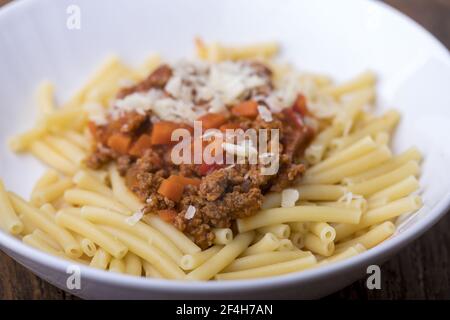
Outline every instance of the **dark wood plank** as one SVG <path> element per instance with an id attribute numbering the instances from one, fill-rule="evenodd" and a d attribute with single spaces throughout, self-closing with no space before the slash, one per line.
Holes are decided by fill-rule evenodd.
<path id="1" fill-rule="evenodd" d="M 385 0 L 385 2 L 401 11 L 415 20 L 427 29 L 450 49 L 450 1 L 446 0 Z"/>
<path id="2" fill-rule="evenodd" d="M 4 253 L 0 251 L 0 300 L 9 299 L 39 299 L 52 300 L 71 299 L 76 298 L 69 294 L 67 294 L 63 291 L 42 280 L 24 267 L 16 262 Z"/>
<path id="3" fill-rule="evenodd" d="M 401 253 L 382 266 L 382 290 L 368 290 L 363 279 L 326 298 L 329 299 L 450 299 L 450 232 L 450 215 L 448 215 L 423 236 L 408 247 Z M 74 297 L 40 279 L 0 251 L 0 299 L 73 299 Z M 446 0 L 386 0 L 386 2 L 402 11 L 423 25 L 440 39 L 450 49 L 450 1 Z M 0 0 L 0 6 L 10 1 L 8 0 Z"/>

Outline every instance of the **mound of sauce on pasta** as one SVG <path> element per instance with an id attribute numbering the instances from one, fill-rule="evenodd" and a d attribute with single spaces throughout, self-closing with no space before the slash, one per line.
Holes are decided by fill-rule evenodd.
<path id="1" fill-rule="evenodd" d="M 299 92 L 290 93 L 290 98 L 273 87 L 273 75 L 269 67 L 260 62 L 252 61 L 210 63 L 202 62 L 182 61 L 172 66 L 162 64 L 143 81 L 120 91 L 110 110 L 105 116 L 91 121 L 88 125 L 95 140 L 95 148 L 86 163 L 92 168 L 97 169 L 112 162 L 116 164 L 127 185 L 145 204 L 144 212 L 157 214 L 192 238 L 194 242 L 204 249 L 212 245 L 214 239 L 213 228 L 234 228 L 234 220 L 255 214 L 260 208 L 265 194 L 270 191 L 280 191 L 294 183 L 302 174 L 305 168 L 301 160 L 305 148 L 314 135 L 314 118 L 308 110 L 304 96 Z M 172 131 L 178 128 L 185 128 L 191 131 L 194 120 L 202 120 L 203 129 L 215 128 L 224 131 L 228 129 L 279 129 L 279 171 L 271 175 L 261 175 L 260 164 L 174 164 L 171 159 L 171 151 L 174 145 L 170 139 Z"/>

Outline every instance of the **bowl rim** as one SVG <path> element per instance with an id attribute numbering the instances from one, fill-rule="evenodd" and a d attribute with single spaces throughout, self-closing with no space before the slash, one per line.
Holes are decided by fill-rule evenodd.
<path id="1" fill-rule="evenodd" d="M 93 280 L 110 284 L 132 288 L 168 291 L 204 293 L 222 293 L 231 292 L 237 289 L 250 291 L 270 287 L 274 288 L 291 284 L 312 281 L 319 278 L 324 278 L 362 265 L 366 265 L 372 261 L 395 252 L 414 240 L 430 228 L 450 210 L 450 190 L 446 191 L 445 196 L 428 211 L 426 215 L 405 230 L 377 246 L 363 253 L 345 260 L 321 267 L 279 276 L 257 279 L 222 281 L 197 281 L 154 279 L 113 273 L 79 264 L 82 277 L 82 281 Z M 44 267 L 65 272 L 69 266 L 75 265 L 73 262 L 47 254 L 23 243 L 18 239 L 0 230 L 0 246 Z M 412 25 L 417 31 L 425 35 L 433 44 L 436 50 L 440 51 L 446 62 L 450 64 L 450 54 L 444 45 L 434 36 L 411 18 L 385 3 L 372 0 L 365 0 L 366 4 L 380 8 L 386 14 L 391 14 L 405 23 Z M 23 0 L 10 2 L 0 9 L 0 19 L 35 4 L 39 0 Z M 427 207 L 425 202 L 423 209 Z"/>

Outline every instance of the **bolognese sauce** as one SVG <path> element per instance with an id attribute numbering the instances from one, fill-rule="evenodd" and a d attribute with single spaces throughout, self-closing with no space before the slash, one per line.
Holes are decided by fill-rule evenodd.
<path id="1" fill-rule="evenodd" d="M 302 159 L 303 151 L 315 134 L 314 118 L 308 110 L 306 98 L 299 92 L 289 99 L 281 95 L 273 86 L 273 75 L 269 67 L 262 63 L 254 61 L 224 62 L 216 64 L 183 61 L 173 66 L 161 65 L 140 83 L 124 88 L 118 93 L 112 109 L 103 119 L 89 122 L 89 128 L 96 142 L 86 163 L 92 168 L 97 169 L 114 162 L 130 190 L 145 203 L 144 213 L 154 213 L 186 234 L 198 245 L 204 249 L 212 245 L 214 240 L 213 228 L 234 228 L 234 220 L 255 214 L 261 207 L 265 194 L 271 191 L 280 191 L 291 185 L 300 178 L 305 169 Z M 195 120 L 201 121 L 203 129 L 217 129 L 224 133 L 228 129 L 277 129 L 279 133 L 279 169 L 274 175 L 261 175 L 261 164 L 242 163 L 230 165 L 219 163 L 190 163 L 174 164 L 170 156 L 174 143 L 171 139 L 172 132 L 181 128 L 192 132 Z"/>

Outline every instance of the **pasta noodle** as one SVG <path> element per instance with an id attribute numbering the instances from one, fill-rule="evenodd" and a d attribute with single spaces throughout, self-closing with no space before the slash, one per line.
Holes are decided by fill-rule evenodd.
<path id="1" fill-rule="evenodd" d="M 395 230 L 395 225 L 391 222 L 387 221 L 377 226 L 363 235 L 348 241 L 340 243 L 336 247 L 337 250 L 342 250 L 357 244 L 362 244 L 365 248 L 369 249 L 375 246 L 389 237 L 393 234 Z"/>
<path id="2" fill-rule="evenodd" d="M 23 242 L 39 250 L 55 256 L 59 256 L 59 252 L 57 251 L 41 239 L 32 234 L 27 234 L 22 240 Z"/>
<path id="3" fill-rule="evenodd" d="M 369 196 L 406 178 L 409 176 L 418 176 L 420 168 L 417 163 L 412 160 L 404 165 L 392 171 L 385 174 L 357 184 L 351 185 L 348 188 L 349 191 L 357 194 L 365 196 Z"/>
<path id="4" fill-rule="evenodd" d="M 202 250 L 185 235 L 177 229 L 171 225 L 163 221 L 156 216 L 152 215 L 147 215 L 142 219 L 154 228 L 159 231 L 172 241 L 184 254 L 191 254 L 196 253 Z"/>
<path id="5" fill-rule="evenodd" d="M 6 231 L 16 235 L 21 233 L 25 227 L 18 217 L 11 204 L 7 194 L 2 180 L 0 180 L 0 224 Z"/>
<path id="6" fill-rule="evenodd" d="M 291 233 L 291 229 L 289 225 L 287 224 L 279 224 L 275 225 L 264 227 L 257 229 L 257 232 L 263 234 L 270 233 L 274 234 L 277 238 L 282 239 L 290 238 L 289 237 Z"/>
<path id="7" fill-rule="evenodd" d="M 330 145 L 336 149 L 341 149 L 353 143 L 366 136 L 374 134 L 381 131 L 389 131 L 398 123 L 400 116 L 397 111 L 390 110 L 382 117 L 374 121 L 358 131 L 347 136 L 334 139 L 330 144 Z"/>
<path id="8" fill-rule="evenodd" d="M 105 270 L 108 266 L 111 259 L 111 255 L 107 252 L 101 248 L 99 248 L 96 252 L 90 263 L 90 266 L 99 269 Z"/>
<path id="9" fill-rule="evenodd" d="M 390 186 L 372 195 L 369 199 L 369 206 L 375 202 L 384 202 L 386 203 L 405 197 L 410 194 L 419 189 L 419 182 L 414 176 L 410 176 Z"/>
<path id="10" fill-rule="evenodd" d="M 162 274 L 148 262 L 144 260 L 143 262 L 143 266 L 145 274 L 146 277 L 157 278 L 164 278 Z"/>
<path id="11" fill-rule="evenodd" d="M 51 167 L 67 175 L 72 176 L 76 171 L 76 166 L 68 160 L 55 151 L 47 144 L 41 141 L 36 141 L 31 144 L 30 149 L 34 156 Z"/>
<path id="12" fill-rule="evenodd" d="M 216 274 L 215 278 L 217 280 L 232 280 L 243 279 L 258 278 L 279 275 L 302 270 L 306 269 L 313 266 L 317 262 L 315 257 L 313 255 L 293 260 L 269 265 L 261 267 L 249 269 L 241 271 L 232 272 Z"/>
<path id="13" fill-rule="evenodd" d="M 75 131 L 71 130 L 67 130 L 60 133 L 62 137 L 63 137 L 78 147 L 86 151 L 90 150 L 90 143 L 88 139 L 86 139 L 86 137 L 79 133 Z"/>
<path id="14" fill-rule="evenodd" d="M 63 247 L 65 252 L 68 256 L 72 258 L 76 258 L 81 257 L 82 253 L 81 249 L 78 244 L 74 238 L 68 231 L 61 227 L 41 213 L 39 210 L 26 203 L 23 199 L 12 193 L 9 193 L 9 198 L 13 206 L 18 213 L 22 214 L 28 218 L 35 226 L 48 234 L 57 241 Z"/>
<path id="15" fill-rule="evenodd" d="M 363 215 L 359 224 L 352 225 L 344 224 L 339 224 L 335 226 L 336 234 L 336 241 L 340 240 L 348 236 L 357 231 L 367 227 L 396 217 L 408 212 L 411 212 L 416 210 L 422 206 L 422 202 L 419 196 L 408 196 L 389 203 L 383 206 L 372 209 L 368 211 Z"/>
<path id="16" fill-rule="evenodd" d="M 234 261 L 222 271 L 225 273 L 239 271 L 260 267 L 286 261 L 292 260 L 303 257 L 311 255 L 312 254 L 298 250 L 296 251 L 281 251 L 267 252 L 239 258 Z"/>
<path id="17" fill-rule="evenodd" d="M 254 216 L 247 218 L 237 220 L 237 225 L 240 232 L 244 232 L 265 226 L 274 224 L 299 221 L 300 222 L 307 222 L 311 221 L 318 222 L 332 222 L 351 223 L 355 224 L 358 223 L 361 215 L 361 211 L 353 208 L 326 207 L 324 206 L 296 206 L 298 207 L 286 208 L 281 208 L 264 210 Z"/>
<path id="18" fill-rule="evenodd" d="M 32 203 L 37 206 L 40 206 L 46 203 L 49 203 L 54 201 L 61 197 L 67 189 L 71 188 L 74 185 L 70 179 L 65 178 L 58 181 L 44 188 L 41 188 L 32 193 L 31 200 Z"/>
<path id="19" fill-rule="evenodd" d="M 279 246 L 280 241 L 279 240 L 276 236 L 271 233 L 266 233 L 262 238 L 262 239 L 246 249 L 241 255 L 242 257 L 260 253 L 265 252 L 272 251 L 276 250 Z"/>
<path id="20" fill-rule="evenodd" d="M 73 180 L 77 187 L 85 190 L 94 192 L 109 197 L 113 198 L 113 191 L 109 188 L 96 177 L 91 175 L 90 173 L 85 170 L 80 170 L 74 175 Z"/>
<path id="21" fill-rule="evenodd" d="M 358 76 L 358 77 L 347 82 L 336 86 L 331 86 L 322 90 L 326 93 L 335 96 L 340 96 L 347 93 L 357 90 L 372 86 L 374 85 L 376 80 L 374 73 L 370 72 L 371 71 L 367 71 Z"/>
<path id="22" fill-rule="evenodd" d="M 318 163 L 322 158 L 328 146 L 332 139 L 338 136 L 341 131 L 341 129 L 336 126 L 332 126 L 319 133 L 317 136 L 305 151 L 305 158 L 309 163 L 313 165 Z"/>
<path id="23" fill-rule="evenodd" d="M 112 258 L 109 265 L 109 271 L 112 272 L 121 273 L 125 273 L 125 263 L 122 259 Z"/>
<path id="24" fill-rule="evenodd" d="M 59 225 L 69 229 L 89 239 L 90 239 L 114 257 L 120 259 L 124 257 L 128 250 L 127 247 L 113 237 L 108 234 L 104 232 L 93 224 L 75 215 L 71 214 L 66 211 L 62 210 L 56 214 L 56 221 Z"/>
<path id="25" fill-rule="evenodd" d="M 210 279 L 223 269 L 238 257 L 248 246 L 251 242 L 254 236 L 254 232 L 250 231 L 250 232 L 241 233 L 235 237 L 231 243 L 227 245 L 223 248 L 216 254 L 204 263 L 197 268 L 190 272 L 186 277 L 187 280 L 206 280 Z"/>
<path id="26" fill-rule="evenodd" d="M 304 246 L 306 249 L 323 256 L 331 256 L 333 253 L 335 248 L 334 243 L 333 241 L 324 241 L 315 235 L 311 233 L 309 233 L 305 235 L 304 240 Z"/>
<path id="27" fill-rule="evenodd" d="M 299 201 L 332 201 L 337 200 L 343 196 L 347 191 L 346 187 L 335 185 L 312 185 L 301 185 L 293 187 L 299 192 Z M 262 209 L 269 209 L 273 208 L 280 207 L 281 203 L 281 193 L 275 193 L 273 192 L 266 195 L 264 201 L 262 205 Z"/>
<path id="28" fill-rule="evenodd" d="M 128 252 L 124 259 L 125 267 L 125 273 L 131 275 L 137 276 L 141 276 L 142 272 L 142 263 L 140 258 L 136 255 L 131 252 Z"/>
<path id="29" fill-rule="evenodd" d="M 327 258 L 320 261 L 319 265 L 322 265 L 336 262 L 344 260 L 359 254 L 367 250 L 366 249 L 365 247 L 359 243 L 356 244 L 356 245 L 348 247 L 348 248 L 341 252 L 333 255 Z"/>
<path id="30" fill-rule="evenodd" d="M 223 248 L 223 246 L 217 245 L 215 245 L 203 251 L 197 253 L 184 255 L 181 259 L 180 262 L 180 267 L 184 269 L 185 270 L 192 270 L 196 268 L 208 260 L 217 253 Z"/>
<path id="31" fill-rule="evenodd" d="M 130 215 L 131 213 L 128 209 L 120 203 L 115 200 L 94 192 L 78 189 L 70 189 L 64 192 L 64 200 L 73 205 L 82 206 L 96 206 L 105 208 L 109 209 L 125 214 Z"/>
<path id="32" fill-rule="evenodd" d="M 319 222 L 317 223 L 309 223 L 308 226 L 309 231 L 318 237 L 319 237 L 321 241 L 326 242 L 333 242 L 336 236 L 336 232 L 333 227 L 332 227 L 328 224 L 323 222 Z"/>
<path id="33" fill-rule="evenodd" d="M 214 239 L 214 243 L 218 245 L 225 245 L 230 243 L 233 239 L 233 233 L 231 229 L 229 228 L 217 228 L 213 230 L 213 232 L 215 237 Z"/>
<path id="34" fill-rule="evenodd" d="M 56 107 L 54 103 L 54 87 L 52 83 L 47 81 L 43 81 L 39 86 L 37 92 L 37 100 L 38 104 L 39 112 L 42 115 L 51 114 L 56 108 Z"/>
<path id="35" fill-rule="evenodd" d="M 281 239 L 277 248 L 275 249 L 278 251 L 289 251 L 294 250 L 294 245 L 290 239 Z"/>
<path id="36" fill-rule="evenodd" d="M 58 181 L 59 180 L 59 176 L 57 172 L 55 170 L 49 169 L 42 175 L 34 185 L 32 193 L 33 193 L 40 189 L 48 186 Z"/>
<path id="37" fill-rule="evenodd" d="M 304 248 L 304 239 L 305 233 L 297 232 L 296 232 L 292 234 L 290 238 L 294 246 L 300 249 Z"/>
<path id="38" fill-rule="evenodd" d="M 391 157 L 391 152 L 387 146 L 382 146 L 369 153 L 348 162 L 332 168 L 315 174 L 306 175 L 302 182 L 304 184 L 331 184 L 340 182 L 345 177 L 360 173 L 364 171 L 375 167 L 381 163 L 387 160 Z"/>
<path id="39" fill-rule="evenodd" d="M 410 161 L 415 161 L 419 162 L 422 157 L 421 153 L 415 148 L 413 147 L 402 153 L 393 157 L 388 161 L 381 165 L 370 170 L 364 172 L 360 174 L 346 178 L 344 181 L 348 184 L 356 183 L 376 177 L 390 171 L 394 170 Z"/>
<path id="40" fill-rule="evenodd" d="M 86 156 L 85 152 L 80 148 L 66 139 L 54 136 L 48 135 L 43 139 L 48 145 L 59 153 L 68 160 L 76 165 L 81 165 L 84 160 Z"/>
<path id="41" fill-rule="evenodd" d="M 126 206 L 132 211 L 136 212 L 142 209 L 142 203 L 138 200 L 136 196 L 129 191 L 119 174 L 114 166 L 109 167 L 109 175 L 111 182 L 114 196 L 122 203 Z"/>
<path id="42" fill-rule="evenodd" d="M 326 170 L 332 168 L 336 166 L 354 159 L 368 153 L 376 148 L 376 144 L 371 137 L 367 136 L 368 137 L 363 138 L 349 147 L 342 150 L 329 157 L 316 165 L 312 167 L 308 170 L 306 174 L 312 174 Z"/>
<path id="43" fill-rule="evenodd" d="M 151 263 L 161 274 L 170 279 L 183 279 L 185 275 L 183 271 L 167 256 L 162 252 L 150 245 L 145 241 L 129 233 L 115 228 L 102 226 L 102 230 L 106 231 L 110 234 L 117 238 L 127 246 L 129 250 L 141 258 Z"/>
<path id="44" fill-rule="evenodd" d="M 182 257 L 182 253 L 172 242 L 156 229 L 142 222 L 138 222 L 133 225 L 129 224 L 126 220 L 126 216 L 120 214 L 107 209 L 86 206 L 81 209 L 81 213 L 84 218 L 94 223 L 99 224 L 107 225 L 127 231 L 137 236 L 146 240 L 154 245 L 178 263 Z"/>

